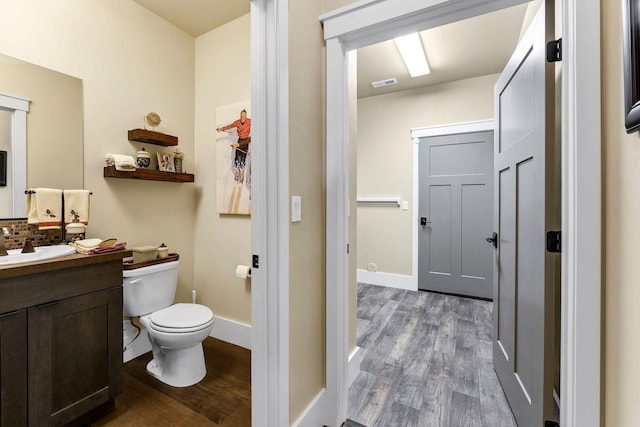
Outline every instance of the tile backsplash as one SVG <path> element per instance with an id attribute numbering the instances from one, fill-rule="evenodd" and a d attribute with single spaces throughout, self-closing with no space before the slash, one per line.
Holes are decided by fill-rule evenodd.
<path id="1" fill-rule="evenodd" d="M 58 244 L 61 242 L 62 235 L 61 230 L 39 230 L 37 225 L 28 225 L 26 217 L 25 219 L 0 219 L 0 229 L 3 227 L 8 227 L 10 231 L 9 235 L 5 237 L 5 245 L 7 249 L 21 249 L 24 245 L 25 238 L 29 236 L 42 234 L 46 236 L 43 238 L 33 240 L 33 246 L 53 245 Z"/>

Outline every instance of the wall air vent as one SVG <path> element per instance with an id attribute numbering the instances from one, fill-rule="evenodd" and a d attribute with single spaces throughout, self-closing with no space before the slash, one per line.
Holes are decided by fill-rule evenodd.
<path id="1" fill-rule="evenodd" d="M 374 88 L 379 88 L 385 86 L 396 84 L 398 83 L 397 79 L 395 78 L 390 78 L 388 79 L 382 80 L 374 82 L 371 83 Z"/>

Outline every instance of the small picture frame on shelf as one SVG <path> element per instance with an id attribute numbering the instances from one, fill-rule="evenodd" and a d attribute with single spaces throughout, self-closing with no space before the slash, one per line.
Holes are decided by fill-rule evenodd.
<path id="1" fill-rule="evenodd" d="M 157 152 L 158 166 L 158 170 L 166 172 L 175 172 L 174 163 L 174 159 L 172 154 L 163 152 Z"/>

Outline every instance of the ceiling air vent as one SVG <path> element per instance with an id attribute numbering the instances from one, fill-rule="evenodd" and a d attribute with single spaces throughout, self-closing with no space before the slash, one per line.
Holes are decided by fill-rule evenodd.
<path id="1" fill-rule="evenodd" d="M 374 82 L 371 83 L 374 88 L 379 88 L 385 86 L 396 84 L 397 84 L 397 79 L 395 78 L 391 78 L 383 80 Z"/>

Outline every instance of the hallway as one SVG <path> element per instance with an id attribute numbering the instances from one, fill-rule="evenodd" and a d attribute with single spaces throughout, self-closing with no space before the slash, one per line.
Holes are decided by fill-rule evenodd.
<path id="1" fill-rule="evenodd" d="M 408 291 L 358 283 L 357 293 L 357 345 L 366 351 L 360 373 L 349 389 L 349 419 L 368 427 L 410 426 L 433 427 L 495 426 L 516 427 L 512 415 L 492 365 L 491 302 L 434 293 Z"/>

